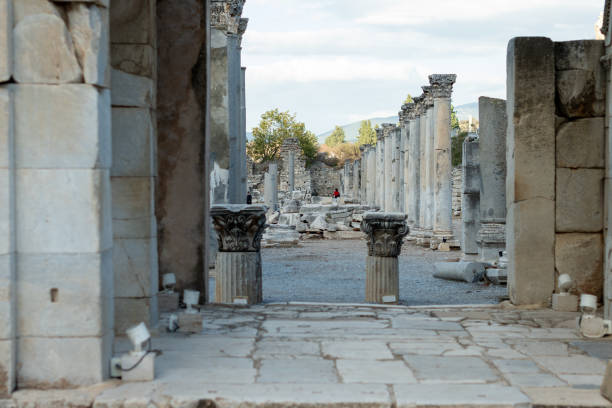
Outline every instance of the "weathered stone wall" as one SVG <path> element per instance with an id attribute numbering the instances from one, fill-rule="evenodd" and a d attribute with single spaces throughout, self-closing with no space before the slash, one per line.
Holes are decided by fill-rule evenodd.
<path id="1" fill-rule="evenodd" d="M 158 63 L 157 104 L 157 127 L 158 131 L 156 209 L 158 236 L 159 274 L 174 273 L 177 279 L 177 290 L 189 289 L 200 290 L 205 300 L 207 295 L 208 249 L 208 217 L 203 217 L 209 201 L 209 183 L 207 165 L 209 155 L 207 141 L 208 129 L 207 90 L 208 84 L 207 59 L 209 55 L 206 2 L 199 0 L 174 1 L 170 0 L 157 0 Z"/>
<path id="2" fill-rule="evenodd" d="M 603 189 L 605 158 L 604 154 L 605 74 L 600 64 L 604 51 L 602 41 L 579 41 L 555 43 L 546 38 L 513 38 L 508 49 L 508 99 L 507 103 L 508 123 L 507 146 L 507 236 L 509 287 L 511 300 L 517 304 L 547 304 L 555 290 L 557 274 L 568 273 L 574 278 L 578 292 L 601 296 L 603 285 L 603 226 L 604 206 Z"/>
<path id="3" fill-rule="evenodd" d="M 452 171 L 451 177 L 452 187 L 452 211 L 454 217 L 460 217 L 462 210 L 462 190 L 463 176 L 463 172 L 461 167 L 455 167 Z"/>
<path id="4" fill-rule="evenodd" d="M 604 54 L 604 42 L 595 40 L 586 40 L 555 43 L 556 107 L 556 214 L 555 267 L 558 274 L 568 273 L 574 279 L 578 292 L 596 295 L 601 298 L 603 294 L 603 239 L 604 199 L 605 139 L 605 94 L 606 74 L 599 60 Z"/>
<path id="5" fill-rule="evenodd" d="M 156 109 L 156 97 L 155 84 L 157 79 L 155 1 L 151 0 L 114 2 L 111 7 L 111 50 L 113 90 L 112 103 L 113 164 L 111 175 L 113 210 L 113 265 L 115 280 L 115 332 L 123 334 L 128 327 L 144 321 L 148 325 L 155 324 L 158 317 L 156 296 L 158 289 L 158 267 L 157 234 L 155 214 L 155 195 Z"/>
<path id="6" fill-rule="evenodd" d="M 299 190 L 307 192 L 312 189 L 310 172 L 306 167 L 306 159 L 303 155 L 297 139 L 295 138 L 287 138 L 283 143 L 280 150 L 279 173 L 279 191 L 288 191 L 289 183 L 289 163 L 291 156 L 293 156 L 294 166 L 294 186 L 295 190 Z"/>
<path id="7" fill-rule="evenodd" d="M 0 0 L 0 399 L 10 394 L 14 387 L 69 387 L 99 382 L 107 378 L 113 338 L 113 307 L 112 230 L 110 169 L 112 160 L 108 1 L 86 2 L 18 1 Z"/>
<path id="8" fill-rule="evenodd" d="M 312 180 L 312 189 L 311 191 L 313 195 L 324 196 L 331 196 L 335 188 L 341 189 L 341 176 L 342 170 L 329 166 L 322 162 L 317 161 L 311 165 L 309 169 Z"/>

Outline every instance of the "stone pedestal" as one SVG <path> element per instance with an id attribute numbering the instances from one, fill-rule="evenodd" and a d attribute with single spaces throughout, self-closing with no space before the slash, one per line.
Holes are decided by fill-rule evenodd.
<path id="1" fill-rule="evenodd" d="M 403 240 L 409 230 L 406 224 L 406 215 L 399 213 L 375 213 L 371 212 L 365 214 L 361 223 L 361 230 L 366 234 L 368 243 L 368 256 L 366 262 L 366 302 L 379 303 L 389 303 L 394 296 L 395 301 L 399 301 L 399 270 L 398 257 L 401 251 Z"/>
<path id="2" fill-rule="evenodd" d="M 432 88 L 432 93 L 434 104 L 433 119 L 434 123 L 433 128 L 434 144 L 433 159 L 435 164 L 433 175 L 433 193 L 434 197 L 433 216 L 433 224 L 434 234 L 440 238 L 452 238 L 452 198 L 451 175 L 452 170 L 451 155 L 451 103 L 452 87 L 456 80 L 456 74 L 436 74 L 429 77 Z"/>
<path id="3" fill-rule="evenodd" d="M 262 290 L 260 244 L 263 233 L 266 227 L 266 207 L 254 205 L 220 205 L 211 207 L 211 215 L 218 238 L 219 250 L 216 263 L 217 276 L 216 287 L 216 302 L 228 304 L 239 303 L 255 304 L 262 300 Z"/>

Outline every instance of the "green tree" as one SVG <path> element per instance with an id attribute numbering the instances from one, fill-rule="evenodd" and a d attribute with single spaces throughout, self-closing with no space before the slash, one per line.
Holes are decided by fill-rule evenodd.
<path id="1" fill-rule="evenodd" d="M 336 125 L 334 130 L 331 135 L 326 138 L 325 140 L 325 144 L 330 147 L 334 147 L 339 145 L 345 143 L 345 133 L 343 129 L 339 126 Z"/>
<path id="2" fill-rule="evenodd" d="M 376 136 L 376 132 L 374 128 L 373 129 L 370 120 L 365 120 L 361 122 L 361 126 L 359 130 L 358 141 L 358 146 L 365 145 L 375 145 L 377 140 Z"/>
<path id="3" fill-rule="evenodd" d="M 413 103 L 414 101 L 411 95 L 409 94 L 408 94 L 404 102 L 404 104 Z"/>
<path id="4" fill-rule="evenodd" d="M 458 129 L 460 128 L 460 124 L 459 120 L 457 116 L 457 113 L 453 105 L 451 103 L 451 128 L 454 129 Z"/>
<path id="5" fill-rule="evenodd" d="M 460 132 L 456 137 L 452 138 L 451 144 L 451 148 L 452 166 L 455 167 L 462 165 L 462 149 L 463 143 L 469 132 Z"/>
<path id="6" fill-rule="evenodd" d="M 247 152 L 252 159 L 259 162 L 271 161 L 279 158 L 280 147 L 285 139 L 290 138 L 297 138 L 302 152 L 309 162 L 315 159 L 318 149 L 318 144 L 316 136 L 311 132 L 306 129 L 305 124 L 296 120 L 295 114 L 290 114 L 289 111 L 281 112 L 278 108 L 266 112 L 262 114 L 260 124 L 252 130 L 253 140 L 247 144 Z"/>

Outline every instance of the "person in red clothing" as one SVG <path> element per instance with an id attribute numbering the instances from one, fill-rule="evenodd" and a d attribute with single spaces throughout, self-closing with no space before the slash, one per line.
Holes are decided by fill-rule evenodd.
<path id="1" fill-rule="evenodd" d="M 334 204 L 338 205 L 338 200 L 340 196 L 340 194 L 337 187 L 333 193 L 333 200 Z"/>

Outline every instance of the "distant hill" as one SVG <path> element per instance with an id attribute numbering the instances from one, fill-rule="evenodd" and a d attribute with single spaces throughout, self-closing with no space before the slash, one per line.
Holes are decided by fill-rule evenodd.
<path id="1" fill-rule="evenodd" d="M 478 102 L 466 104 L 455 107 L 459 120 L 468 120 L 470 115 L 475 118 L 478 118 Z M 346 140 L 349 142 L 357 141 L 359 129 L 361 125 L 361 121 L 356 122 L 341 126 L 345 130 Z M 396 124 L 400 121 L 398 116 L 390 116 L 392 117 L 376 118 L 370 118 L 373 128 L 377 125 L 381 125 L 384 123 L 392 123 Z M 333 131 L 333 129 L 324 133 L 317 135 L 320 144 L 323 144 L 325 140 Z"/>

